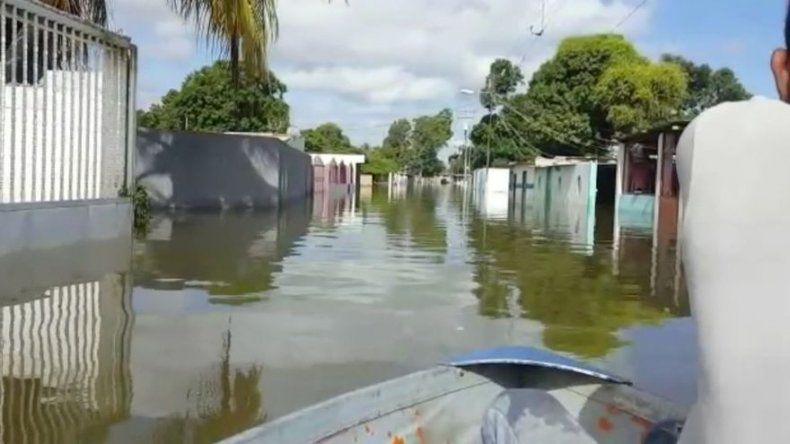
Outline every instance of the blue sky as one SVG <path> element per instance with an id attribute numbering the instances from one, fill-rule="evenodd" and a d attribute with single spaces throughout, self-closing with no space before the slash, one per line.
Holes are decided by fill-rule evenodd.
<path id="1" fill-rule="evenodd" d="M 653 9 L 648 32 L 638 38 L 638 42 L 650 53 L 667 50 L 683 54 L 693 59 L 716 66 L 730 66 L 752 93 L 773 97 L 775 92 L 768 66 L 770 54 L 776 47 L 784 46 L 783 27 L 787 2 L 783 0 L 659 0 Z"/>
<path id="2" fill-rule="evenodd" d="M 437 112 L 446 106 L 457 113 L 477 117 L 482 113 L 475 99 L 457 93 L 461 88 L 478 89 L 492 60 L 504 56 L 519 63 L 528 75 L 550 57 L 561 39 L 573 34 L 611 31 L 642 0 L 546 0 L 546 34 L 538 39 L 529 34 L 529 26 L 541 26 L 542 0 L 359 0 L 327 2 L 319 0 L 279 0 L 281 37 L 272 49 L 272 69 L 288 85 L 293 125 L 305 129 L 329 120 L 339 123 L 356 143 L 379 143 L 393 119 Z M 644 54 L 655 57 L 665 52 L 679 53 L 696 61 L 733 68 L 751 92 L 772 97 L 774 92 L 767 61 L 773 48 L 781 46 L 785 0 L 650 0 L 617 30 L 629 36 Z M 165 0 L 114 0 L 113 26 L 131 36 L 139 48 L 140 66 L 138 104 L 145 108 L 169 89 L 178 86 L 187 74 L 214 59 L 188 25 L 167 10 Z M 462 138 L 464 121 L 455 123 L 455 144 Z"/>

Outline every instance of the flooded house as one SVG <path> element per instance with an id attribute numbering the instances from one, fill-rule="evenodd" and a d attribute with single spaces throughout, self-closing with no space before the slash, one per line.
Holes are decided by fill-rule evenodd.
<path id="1" fill-rule="evenodd" d="M 599 169 L 611 170 L 607 164 L 601 164 L 594 160 L 583 158 L 561 157 L 550 158 L 538 157 L 534 162 L 514 165 L 509 172 L 513 203 L 517 217 L 524 218 L 525 222 L 544 232 L 558 232 L 569 238 L 574 244 L 592 246 L 594 239 L 596 201 L 598 197 Z"/>
<path id="2" fill-rule="evenodd" d="M 624 139 L 618 147 L 613 236 L 613 259 L 614 271 L 618 274 L 635 261 L 649 261 L 652 265 L 650 288 L 652 294 L 672 294 L 675 300 L 682 300 L 683 284 L 678 240 L 681 209 L 678 177 L 676 165 L 676 150 L 679 139 L 688 122 L 678 121 L 662 125 Z M 644 241 L 652 242 L 651 257 L 645 258 L 633 255 L 637 244 Z"/>
<path id="3" fill-rule="evenodd" d="M 366 156 L 359 154 L 337 154 L 309 153 L 312 164 L 313 188 L 313 213 L 329 219 L 334 210 L 334 205 L 338 202 L 345 202 L 348 196 L 351 202 L 355 202 L 356 196 L 355 192 L 359 184 L 360 168 L 366 161 Z"/>
<path id="4" fill-rule="evenodd" d="M 678 121 L 659 126 L 623 139 L 618 147 L 617 159 L 616 204 L 618 218 L 621 225 L 643 228 L 649 228 L 659 225 L 675 226 L 678 215 L 678 203 L 679 189 L 675 158 L 677 143 L 688 122 Z"/>
<path id="5" fill-rule="evenodd" d="M 509 211 L 509 194 L 510 184 L 509 182 L 510 170 L 506 168 L 481 168 L 475 170 L 472 177 L 473 181 L 473 198 L 475 206 L 480 214 L 488 218 L 501 219 L 506 219 Z"/>

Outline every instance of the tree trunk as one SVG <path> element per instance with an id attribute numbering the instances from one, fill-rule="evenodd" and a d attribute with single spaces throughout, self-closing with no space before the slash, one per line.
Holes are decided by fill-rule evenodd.
<path id="1" fill-rule="evenodd" d="M 230 42 L 230 64 L 231 76 L 232 82 L 234 87 L 238 87 L 240 82 L 240 56 L 239 39 L 238 34 L 235 30 Z"/>

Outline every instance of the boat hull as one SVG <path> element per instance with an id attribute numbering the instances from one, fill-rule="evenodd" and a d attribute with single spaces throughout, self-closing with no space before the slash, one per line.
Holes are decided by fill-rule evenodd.
<path id="1" fill-rule="evenodd" d="M 418 443 L 470 443 L 491 442 L 501 424 L 492 424 L 498 408 L 503 418 L 509 415 L 516 433 L 506 432 L 514 436 L 528 436 L 533 438 L 530 442 L 662 443 L 674 442 L 679 432 L 677 426 L 687 414 L 685 410 L 662 399 L 637 390 L 624 382 L 614 382 L 591 375 L 550 367 L 511 363 L 471 363 L 463 368 L 443 365 L 343 395 L 230 438 L 225 443 L 390 443 L 395 444 Z M 514 404 L 521 405 L 514 415 Z"/>

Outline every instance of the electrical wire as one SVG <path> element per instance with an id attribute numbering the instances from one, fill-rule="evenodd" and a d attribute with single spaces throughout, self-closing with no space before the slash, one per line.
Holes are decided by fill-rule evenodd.
<path id="1" fill-rule="evenodd" d="M 582 148 L 583 150 L 587 150 L 591 148 L 605 150 L 609 149 L 609 145 L 601 145 L 593 143 L 586 144 L 578 140 L 571 140 L 557 131 L 548 127 L 542 128 L 554 134 L 552 137 L 557 142 L 577 148 Z M 523 119 L 526 123 L 532 121 L 515 107 L 505 101 L 499 100 L 494 103 L 507 108 L 512 112 Z"/>
<path id="2" fill-rule="evenodd" d="M 642 8 L 647 4 L 649 0 L 643 0 L 633 8 L 621 21 L 617 23 L 613 29 L 614 31 L 620 28 L 624 24 L 628 21 Z"/>

